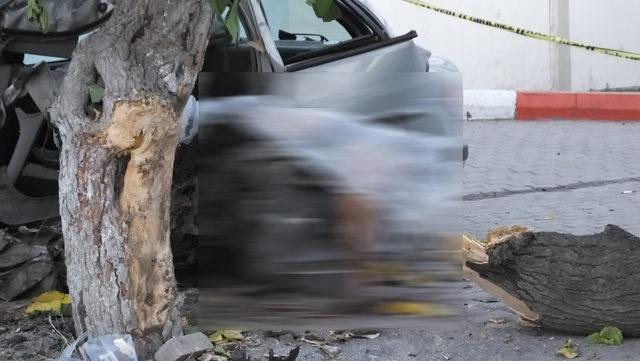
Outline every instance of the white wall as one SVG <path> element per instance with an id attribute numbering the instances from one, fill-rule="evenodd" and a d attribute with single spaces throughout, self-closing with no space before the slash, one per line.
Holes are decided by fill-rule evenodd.
<path id="1" fill-rule="evenodd" d="M 368 0 L 377 7 L 397 35 L 415 29 L 419 35 L 417 42 L 437 55 L 451 59 L 464 73 L 465 89 L 562 90 L 583 90 L 640 85 L 640 62 L 618 59 L 577 49 L 563 50 L 556 45 L 528 38 L 454 18 L 406 3 L 401 0 Z M 544 33 L 569 31 L 572 39 L 586 43 L 640 52 L 640 22 L 636 19 L 640 11 L 640 1 L 632 0 L 600 1 L 596 0 L 427 0 L 432 3 L 451 10 Z M 568 11 L 558 13 L 558 3 L 569 1 Z"/>
<path id="2" fill-rule="evenodd" d="M 640 0 L 617 0 L 613 1 L 591 0 L 573 0 L 570 7 L 571 21 L 570 19 L 571 37 L 580 42 L 592 43 L 596 45 L 629 51 L 640 52 Z M 571 49 L 573 87 L 580 90 L 599 89 L 609 87 L 617 87 L 640 86 L 640 62 L 614 58 L 578 49 Z"/>

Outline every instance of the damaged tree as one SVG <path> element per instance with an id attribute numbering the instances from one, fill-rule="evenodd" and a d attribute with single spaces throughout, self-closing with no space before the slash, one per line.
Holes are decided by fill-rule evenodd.
<path id="1" fill-rule="evenodd" d="M 131 0 L 118 1 L 111 17 L 105 25 L 78 44 L 57 100 L 50 110 L 52 121 L 58 128 L 62 142 L 59 185 L 60 209 L 65 240 L 65 254 L 68 270 L 68 283 L 73 302 L 73 313 L 77 334 L 86 331 L 93 336 L 114 333 L 128 333 L 133 336 L 140 357 L 150 356 L 166 339 L 182 332 L 169 237 L 169 208 L 173 161 L 179 134 L 179 117 L 201 67 L 208 37 L 212 11 L 206 0 Z M 99 109 L 91 111 L 88 85 L 104 83 L 104 92 Z"/>
<path id="2" fill-rule="evenodd" d="M 490 233 L 484 243 L 465 237 L 464 247 L 465 275 L 513 309 L 525 324 L 572 333 L 585 334 L 592 333 L 606 326 L 616 326 L 627 336 L 640 336 L 640 304 L 638 300 L 640 293 L 638 258 L 640 254 L 640 239 L 616 226 L 608 225 L 603 232 L 595 235 L 579 236 L 549 232 L 532 232 L 520 227 Z"/>

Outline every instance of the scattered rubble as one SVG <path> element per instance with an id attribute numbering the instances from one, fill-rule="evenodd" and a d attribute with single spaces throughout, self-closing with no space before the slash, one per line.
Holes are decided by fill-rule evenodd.
<path id="1" fill-rule="evenodd" d="M 66 345 L 65 340 L 73 340 L 73 322 L 71 318 L 54 315 L 39 314 L 32 316 L 25 315 L 24 311 L 27 306 L 28 301 L 16 301 L 12 302 L 0 302 L 0 360 L 45 360 L 54 359 L 59 356 L 60 352 Z"/>
<path id="2" fill-rule="evenodd" d="M 215 354 L 207 353 L 204 354 L 197 358 L 197 361 L 228 361 L 228 358 L 224 356 L 220 356 Z"/>
<path id="3" fill-rule="evenodd" d="M 576 345 L 575 345 L 571 339 L 568 339 L 558 351 L 557 354 L 559 356 L 566 359 L 573 359 L 579 356 L 579 352 Z"/>
<path id="4" fill-rule="evenodd" d="M 187 335 L 175 337 L 166 342 L 154 355 L 155 361 L 184 361 L 188 359 L 194 359 L 198 357 L 208 350 L 214 349 L 214 346 L 207 336 L 202 333 L 195 333 Z"/>
<path id="5" fill-rule="evenodd" d="M 270 349 L 268 357 L 268 361 L 295 361 L 297 358 L 300 350 L 299 346 L 290 351 L 288 355 L 284 356 L 275 356 L 274 353 L 273 349 Z"/>

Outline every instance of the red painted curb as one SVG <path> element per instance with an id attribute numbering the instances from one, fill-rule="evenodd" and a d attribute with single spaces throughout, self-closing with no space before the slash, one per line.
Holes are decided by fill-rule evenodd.
<path id="1" fill-rule="evenodd" d="M 640 93 L 587 92 L 582 93 L 562 92 L 518 92 L 516 103 L 516 120 L 548 120 L 552 119 L 589 120 L 632 121 L 640 121 Z"/>

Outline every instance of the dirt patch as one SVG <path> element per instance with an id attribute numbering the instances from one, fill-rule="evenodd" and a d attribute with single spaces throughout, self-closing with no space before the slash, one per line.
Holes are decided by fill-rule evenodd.
<path id="1" fill-rule="evenodd" d="M 42 315 L 31 317 L 24 315 L 24 309 L 28 303 L 27 301 L 19 301 L 15 302 L 0 302 L 0 360 L 14 361 L 49 360 L 57 357 L 65 346 L 65 338 L 72 342 L 73 323 L 71 318 L 65 318 L 58 316 L 52 316 Z"/>

